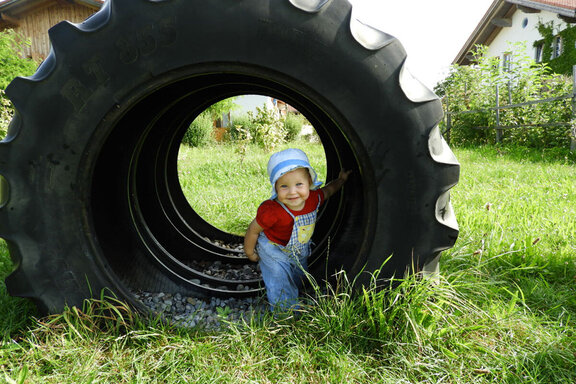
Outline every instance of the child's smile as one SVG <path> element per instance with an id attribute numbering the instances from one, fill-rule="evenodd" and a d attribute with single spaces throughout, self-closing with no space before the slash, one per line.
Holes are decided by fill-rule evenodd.
<path id="1" fill-rule="evenodd" d="M 299 168 L 285 174 L 277 180 L 275 186 L 277 194 L 277 200 L 282 203 L 290 209 L 294 211 L 298 211 L 303 209 L 310 193 L 311 180 L 308 170 L 304 168 Z"/>

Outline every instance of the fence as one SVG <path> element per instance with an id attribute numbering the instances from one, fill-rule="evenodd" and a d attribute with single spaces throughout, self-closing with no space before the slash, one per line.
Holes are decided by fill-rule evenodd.
<path id="1" fill-rule="evenodd" d="M 570 151 L 576 151 L 576 64 L 573 68 L 573 76 L 572 93 L 561 96 L 513 104 L 510 101 L 511 97 L 509 93 L 509 103 L 505 105 L 499 105 L 499 88 L 497 85 L 495 90 L 496 94 L 494 107 L 484 109 L 453 112 L 449 111 L 449 104 L 447 100 L 446 105 L 446 109 L 445 113 L 446 123 L 446 128 L 444 135 L 449 144 L 452 127 L 452 116 L 459 115 L 494 111 L 495 115 L 495 126 L 491 127 L 470 127 L 473 129 L 494 129 L 496 133 L 495 140 L 498 143 L 502 142 L 503 130 L 507 129 L 527 127 L 566 126 L 571 126 L 571 136 Z M 500 116 L 502 110 L 544 103 L 549 103 L 561 100 L 566 100 L 571 98 L 571 121 L 565 122 L 559 122 L 535 124 L 503 125 L 500 124 Z"/>

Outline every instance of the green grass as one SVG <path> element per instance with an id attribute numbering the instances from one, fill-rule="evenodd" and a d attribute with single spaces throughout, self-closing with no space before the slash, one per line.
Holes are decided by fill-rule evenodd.
<path id="1" fill-rule="evenodd" d="M 143 321 L 115 300 L 97 300 L 87 304 L 83 311 L 73 308 L 47 319 L 35 319 L 28 301 L 8 297 L 3 286 L 0 295 L 2 342 L 0 349 L 0 383 L 398 383 L 576 383 L 576 189 L 574 180 L 576 163 L 572 154 L 509 148 L 456 149 L 462 167 L 461 180 L 451 193 L 461 232 L 455 247 L 442 255 L 442 277 L 437 281 L 408 279 L 386 292 L 368 288 L 361 294 L 352 296 L 348 277 L 342 273 L 339 286 L 327 295 L 318 292 L 301 318 L 236 325 L 221 333 L 207 333 L 193 329 L 176 329 L 158 322 Z M 221 225 L 239 232 L 255 213 L 255 206 L 269 194 L 264 168 L 268 155 L 252 147 L 243 163 L 230 147 L 209 148 L 209 154 L 187 149 L 181 155 L 197 181 L 185 178 L 192 194 L 221 195 L 220 200 L 206 204 L 202 214 L 216 222 L 222 200 L 249 200 L 252 207 L 228 215 L 229 223 Z M 4 277 L 12 268 L 4 246 L 0 250 L 0 270 Z M 227 167 L 209 164 L 216 152 L 227 159 Z M 199 181 L 208 175 L 215 180 L 210 193 Z M 314 158 L 321 159 L 321 149 L 304 148 Z"/>
<path id="2" fill-rule="evenodd" d="M 474 272 L 477 283 L 490 284 L 495 287 L 502 286 L 499 292 L 505 297 L 508 291 L 522 293 L 530 307 L 544 313 L 565 314 L 576 313 L 576 302 L 574 292 L 576 281 L 576 190 L 574 161 L 562 160 L 558 162 L 544 161 L 534 161 L 533 157 L 518 158 L 512 149 L 502 154 L 490 149 L 477 150 L 461 150 L 457 153 L 462 164 L 461 181 L 453 190 L 452 195 L 461 230 L 458 242 L 455 249 L 446 253 L 445 269 L 452 271 L 463 269 Z"/>

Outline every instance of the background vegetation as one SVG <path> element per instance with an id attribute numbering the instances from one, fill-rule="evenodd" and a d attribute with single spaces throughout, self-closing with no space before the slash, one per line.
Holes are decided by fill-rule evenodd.
<path id="1" fill-rule="evenodd" d="M 534 42 L 534 46 L 542 46 L 542 60 L 548 63 L 553 72 L 566 75 L 571 76 L 573 72 L 573 67 L 576 62 L 576 28 L 572 25 L 568 24 L 565 28 L 560 31 L 559 25 L 551 21 L 550 23 L 538 23 L 538 30 L 543 39 Z M 561 55 L 555 58 L 553 52 L 554 48 L 554 38 L 561 37 Z"/>
<path id="2" fill-rule="evenodd" d="M 291 142 L 297 139 L 301 133 L 304 125 L 310 124 L 303 115 L 290 112 L 285 116 L 281 116 L 277 113 L 266 108 L 256 108 L 256 111 L 250 111 L 245 114 L 233 118 L 228 138 L 227 139 L 241 145 L 254 144 L 267 151 L 271 151 L 275 149 L 280 145 L 287 142 Z"/>
<path id="3" fill-rule="evenodd" d="M 10 30 L 0 31 L 0 139 L 5 137 L 11 119 L 13 114 L 13 108 L 11 103 L 5 95 L 4 90 L 13 79 L 18 76 L 28 76 L 34 73 L 38 63 L 30 59 L 26 59 L 21 57 L 22 48 L 29 43 L 15 32 Z"/>
<path id="4" fill-rule="evenodd" d="M 496 105 L 496 90 L 498 86 L 498 102 L 500 106 L 530 102 L 537 100 L 572 95 L 572 78 L 562 75 L 554 74 L 546 64 L 537 64 L 525 54 L 525 46 L 518 44 L 511 48 L 512 53 L 511 66 L 508 71 L 503 71 L 498 59 L 486 56 L 486 47 L 478 46 L 474 54 L 479 63 L 474 66 L 452 66 L 449 76 L 434 89 L 442 97 L 446 111 L 453 112 L 474 111 L 469 113 L 451 115 L 450 141 L 454 145 L 468 145 L 493 144 L 496 140 L 496 113 L 494 109 Z M 567 99 L 506 109 L 500 111 L 500 126 L 505 127 L 503 131 L 502 144 L 513 144 L 537 148 L 570 147 L 572 114 L 571 98 Z M 448 128 L 445 121 L 441 124 L 444 131 Z"/>
<path id="5" fill-rule="evenodd" d="M 213 120 L 210 113 L 207 110 L 198 115 L 195 119 L 190 125 L 183 138 L 182 139 L 182 143 L 188 146 L 193 147 L 203 147 L 209 144 L 213 139 L 213 133 L 214 129 L 213 124 Z"/>
<path id="6" fill-rule="evenodd" d="M 232 142 L 237 143 L 239 152 L 246 152 L 246 144 L 255 144 L 267 151 L 272 151 L 283 143 L 295 141 L 300 135 L 305 124 L 310 124 L 305 117 L 297 113 L 289 112 L 285 116 L 276 111 L 262 106 L 244 114 L 231 116 L 229 126 L 224 128 L 225 134 L 217 141 Z M 222 118 L 223 114 L 228 114 L 240 107 L 235 102 L 235 98 L 229 98 L 212 105 L 198 116 L 191 124 L 182 141 L 186 145 L 190 147 L 203 147 L 215 142 L 214 127 L 214 121 Z"/>
<path id="7" fill-rule="evenodd" d="M 38 64 L 34 60 L 23 58 L 22 53 L 22 48 L 30 44 L 28 41 L 11 29 L 0 32 L 0 88 L 5 89 L 12 79 L 18 76 L 27 76 L 32 74 L 35 70 Z"/>

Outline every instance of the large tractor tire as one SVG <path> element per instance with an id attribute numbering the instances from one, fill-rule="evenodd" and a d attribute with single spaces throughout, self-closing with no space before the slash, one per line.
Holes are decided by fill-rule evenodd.
<path id="1" fill-rule="evenodd" d="M 403 276 L 407 270 L 435 270 L 441 251 L 453 246 L 459 232 L 450 203 L 449 189 L 457 183 L 460 167 L 436 126 L 443 116 L 440 100 L 405 69 L 406 51 L 395 38 L 358 21 L 350 4 L 345 0 L 108 0 L 100 11 L 81 24 L 60 23 L 49 31 L 53 51 L 31 78 L 16 78 L 6 90 L 17 111 L 0 149 L 1 200 L 0 205 L 0 236 L 6 240 L 16 269 L 6 280 L 10 295 L 32 298 L 42 312 L 57 312 L 109 289 L 122 299 L 140 308 L 132 293 L 139 290 L 187 293 L 202 296 L 254 295 L 261 290 L 259 281 L 248 283 L 248 290 L 238 291 L 233 282 L 212 278 L 191 267 L 190 260 L 221 260 L 232 263 L 249 263 L 239 253 L 220 246 L 216 241 L 241 242 L 241 238 L 223 232 L 207 223 L 191 208 L 182 191 L 177 174 L 177 154 L 182 137 L 197 115 L 216 101 L 240 94 L 263 94 L 283 100 L 301 111 L 315 127 L 326 153 L 329 180 L 335 177 L 342 166 L 355 172 L 342 191 L 323 207 L 316 232 L 311 271 L 318 279 L 343 269 L 361 284 L 369 282 L 371 272 L 381 269 L 380 277 Z"/>

